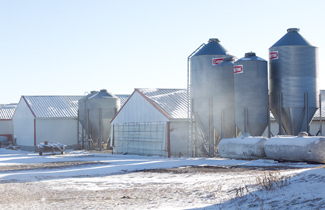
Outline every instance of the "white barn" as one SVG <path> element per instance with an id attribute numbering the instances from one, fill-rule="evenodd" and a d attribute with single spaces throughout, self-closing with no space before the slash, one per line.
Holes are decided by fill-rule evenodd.
<path id="1" fill-rule="evenodd" d="M 8 140 L 12 141 L 13 128 L 12 124 L 12 120 L 17 104 L 0 104 L 0 136 L 4 136 L 8 137 Z"/>
<path id="2" fill-rule="evenodd" d="M 79 128 L 78 115 L 78 100 L 83 96 L 22 96 L 19 102 L 12 119 L 13 129 L 13 134 L 16 139 L 18 145 L 25 150 L 36 150 L 36 146 L 40 143 L 46 141 L 52 141 L 59 142 L 66 145 L 71 148 L 78 144 L 79 133 L 78 128 Z"/>
<path id="3" fill-rule="evenodd" d="M 113 152 L 119 154 L 124 153 L 146 155 L 159 155 L 168 157 L 173 156 L 178 156 L 187 154 L 187 128 L 188 124 L 187 115 L 187 91 L 184 89 L 135 89 L 132 94 L 111 121 L 112 131 L 112 136 L 111 147 L 113 147 Z"/>

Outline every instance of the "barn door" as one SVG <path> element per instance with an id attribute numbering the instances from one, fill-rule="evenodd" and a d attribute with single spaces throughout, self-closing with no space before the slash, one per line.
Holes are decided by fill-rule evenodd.
<path id="1" fill-rule="evenodd" d="M 133 123 L 113 124 L 113 150 L 115 154 L 122 154 L 126 153 L 130 154 L 147 155 L 160 155 L 165 156 L 167 155 L 166 130 L 166 122 L 150 122 L 146 123 Z"/>

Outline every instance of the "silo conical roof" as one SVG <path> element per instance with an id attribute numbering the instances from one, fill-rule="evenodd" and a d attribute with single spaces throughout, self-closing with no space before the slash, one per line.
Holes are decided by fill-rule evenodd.
<path id="1" fill-rule="evenodd" d="M 287 34 L 286 34 L 279 40 L 273 45 L 271 47 L 281 46 L 292 45 L 300 45 L 311 46 L 315 46 L 312 44 L 307 40 L 300 34 L 299 33 L 299 29 L 297 28 L 290 28 L 288 29 L 287 30 Z"/>
<path id="2" fill-rule="evenodd" d="M 262 58 L 255 55 L 257 54 L 253 52 L 247 52 L 249 53 L 245 53 L 245 57 L 242 58 L 236 61 L 241 61 L 254 60 L 267 61 Z"/>
<path id="3" fill-rule="evenodd" d="M 228 51 L 221 45 L 219 40 L 215 38 L 211 38 L 208 43 L 199 50 L 194 56 L 203 55 L 229 55 Z"/>
<path id="4" fill-rule="evenodd" d="M 116 96 L 110 93 L 108 93 L 106 89 L 102 89 L 101 91 L 96 94 L 90 97 L 89 98 L 89 99 L 102 98 L 117 98 Z"/>

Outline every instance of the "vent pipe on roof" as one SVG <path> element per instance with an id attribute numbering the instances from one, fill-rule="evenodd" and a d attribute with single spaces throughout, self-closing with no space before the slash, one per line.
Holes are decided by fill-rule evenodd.
<path id="1" fill-rule="evenodd" d="M 227 57 L 223 58 L 223 61 L 234 61 L 234 58 L 232 57 Z"/>
<path id="2" fill-rule="evenodd" d="M 245 57 L 249 57 L 256 56 L 256 53 L 254 52 L 247 52 L 249 53 L 245 53 Z"/>
<path id="3" fill-rule="evenodd" d="M 211 42 L 220 42 L 219 39 L 215 38 L 210 38 L 208 42 L 210 43 Z"/>
<path id="4" fill-rule="evenodd" d="M 298 28 L 289 28 L 288 27 L 287 32 L 299 32 L 301 30 Z"/>

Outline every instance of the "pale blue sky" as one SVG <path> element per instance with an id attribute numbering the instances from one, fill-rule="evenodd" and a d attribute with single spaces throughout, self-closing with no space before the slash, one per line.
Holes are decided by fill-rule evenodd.
<path id="1" fill-rule="evenodd" d="M 21 95 L 83 95 L 85 91 L 104 89 L 116 94 L 131 94 L 135 88 L 186 88 L 187 58 L 200 44 L 207 42 L 209 38 L 219 38 L 223 46 L 240 59 L 246 52 L 253 51 L 263 58 L 268 60 L 268 48 L 285 34 L 287 28 L 298 27 L 302 35 L 319 48 L 320 88 L 325 90 L 325 65 L 324 61 L 325 37 L 325 1 L 319 0 L 302 1 L 297 0 L 245 1 L 238 0 L 218 1 L 203 0 L 199 1 L 183 0 L 137 0 L 130 1 L 118 0 L 46 0 L 0 0 L 0 59 L 1 81 L 0 104 L 18 102 Z"/>

